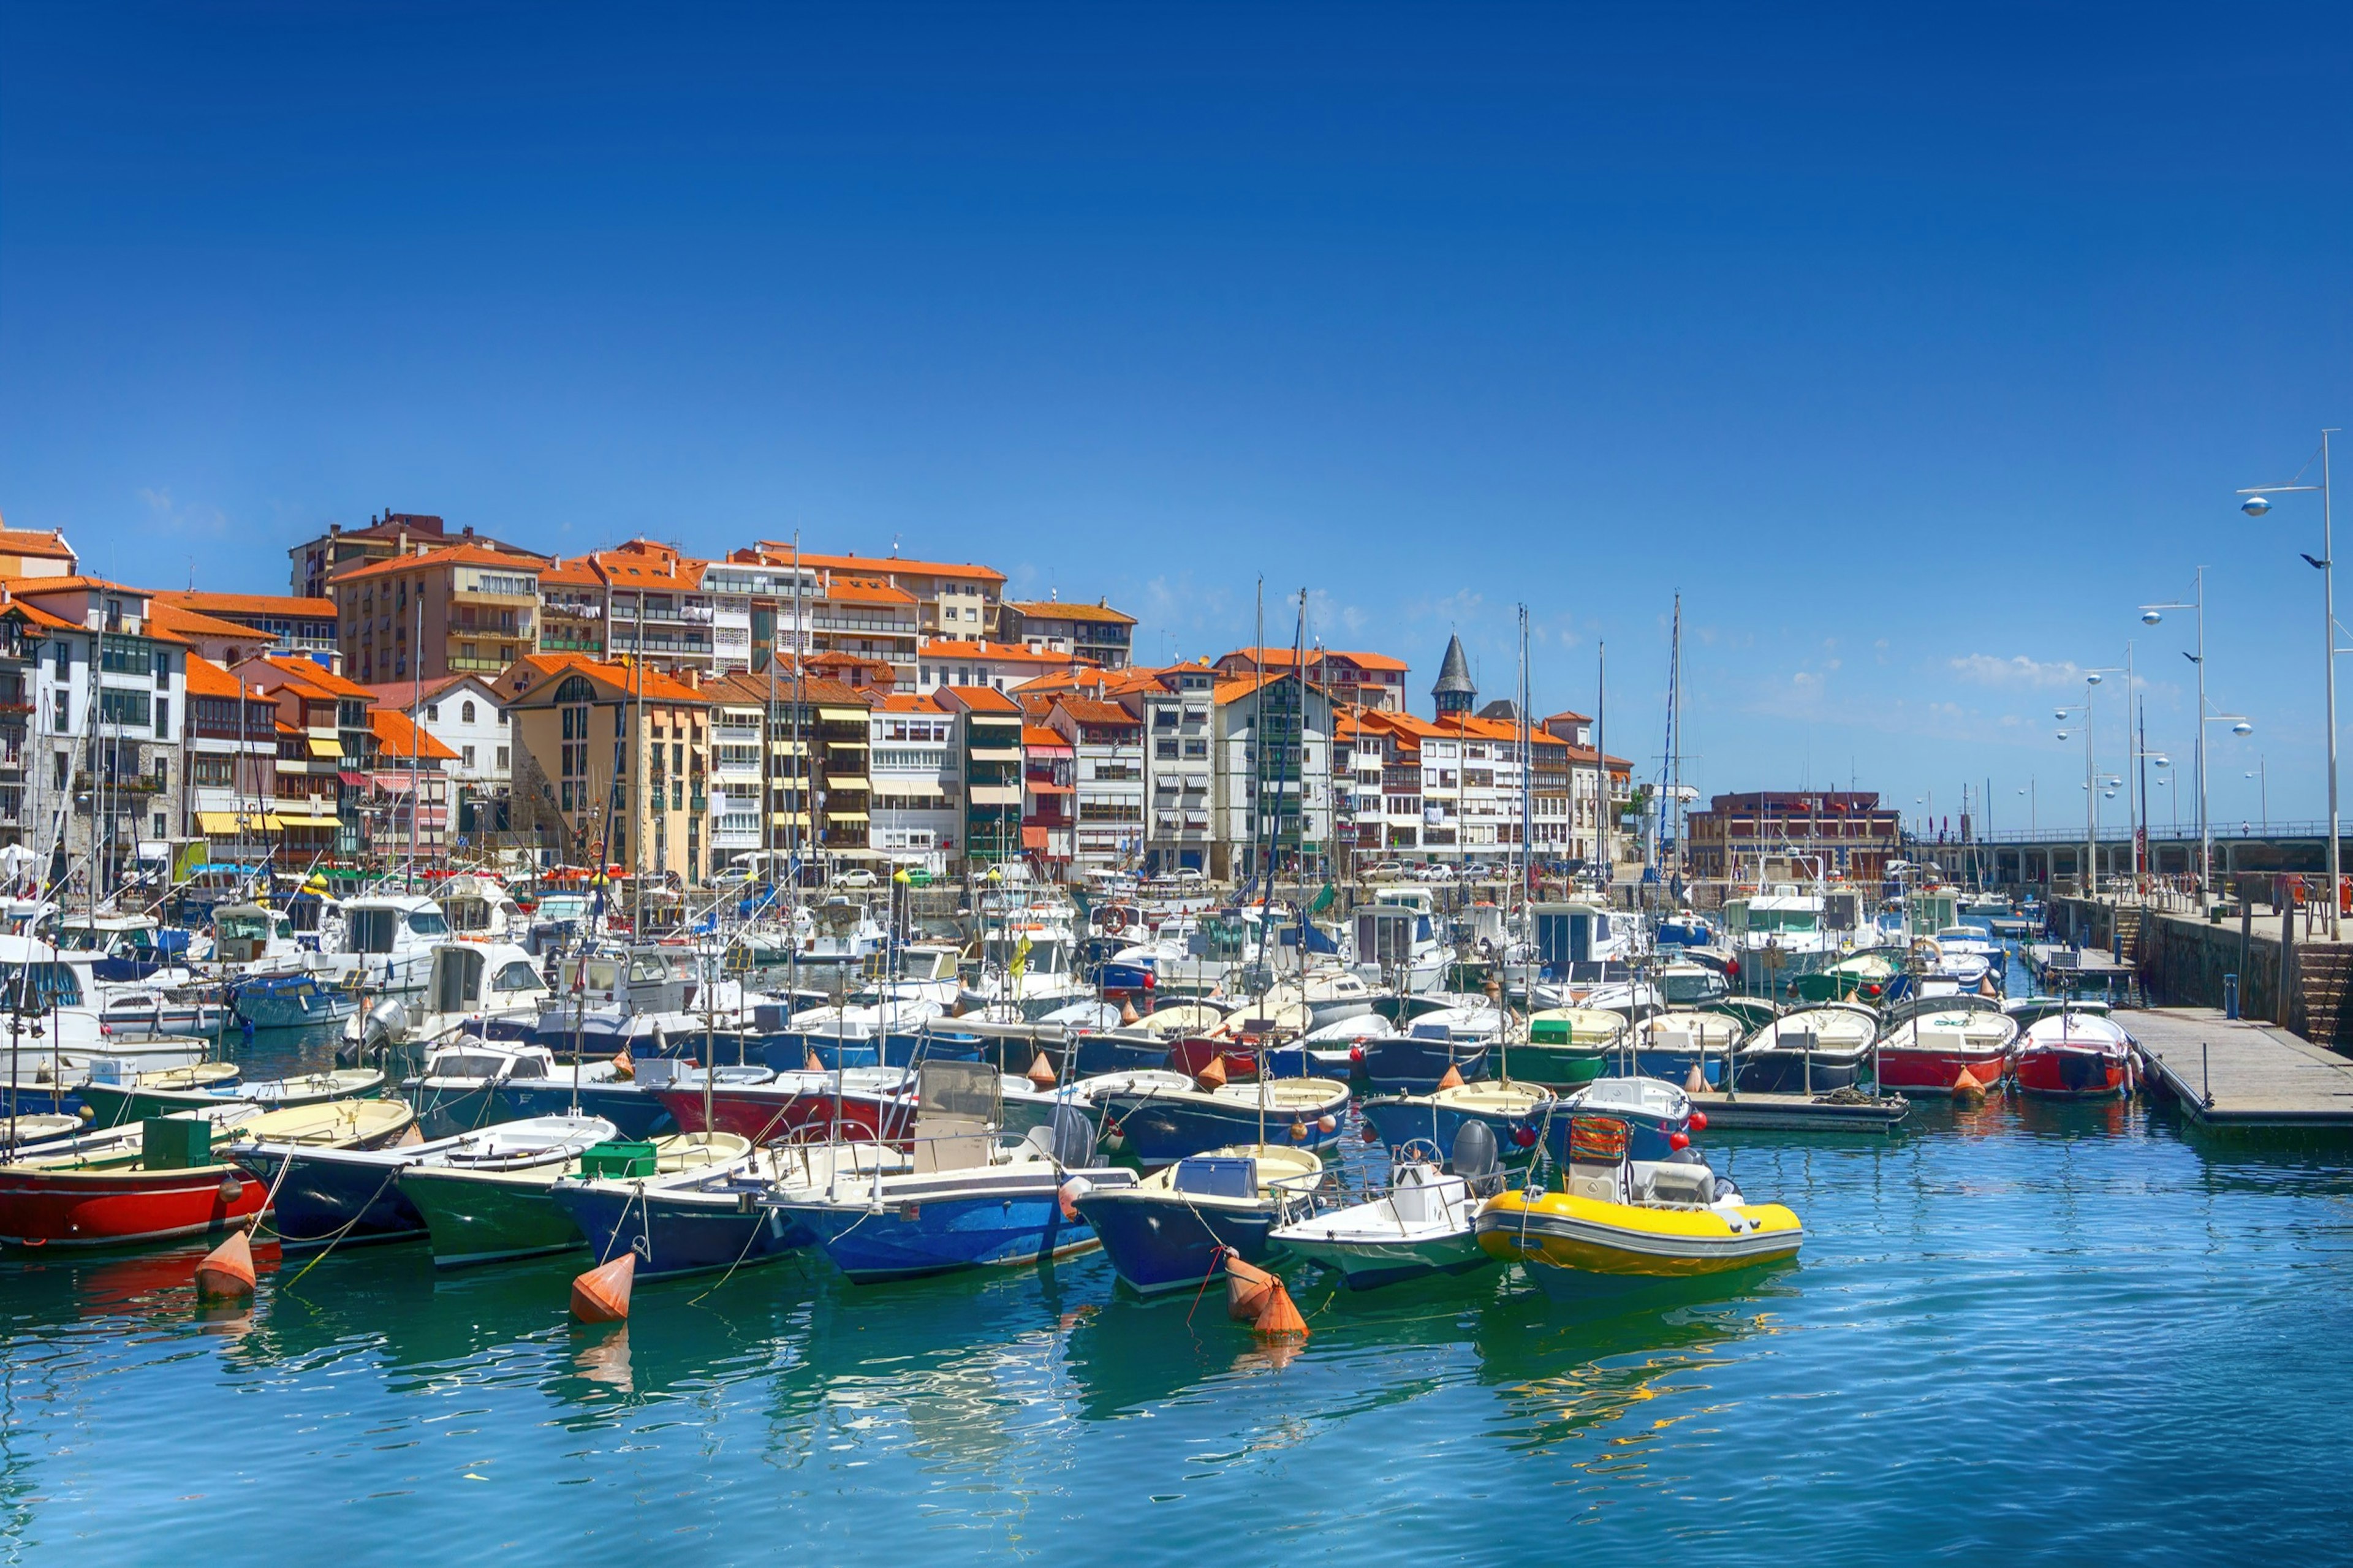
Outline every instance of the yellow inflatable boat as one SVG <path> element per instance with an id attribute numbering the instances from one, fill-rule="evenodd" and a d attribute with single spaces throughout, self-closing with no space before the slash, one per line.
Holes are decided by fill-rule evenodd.
<path id="1" fill-rule="evenodd" d="M 1565 1192 L 1529 1187 L 1509 1189 L 1486 1202 L 1476 1221 L 1477 1242 L 1490 1256 L 1520 1265 L 1549 1295 L 1577 1296 L 1662 1279 L 1692 1279 L 1792 1258 L 1800 1248 L 1804 1232 L 1798 1215 L 1782 1205 L 1748 1203 L 1704 1163 L 1689 1155 L 1657 1163 L 1628 1160 L 1626 1124 L 1614 1119 L 1579 1116 L 1573 1124 Z"/>

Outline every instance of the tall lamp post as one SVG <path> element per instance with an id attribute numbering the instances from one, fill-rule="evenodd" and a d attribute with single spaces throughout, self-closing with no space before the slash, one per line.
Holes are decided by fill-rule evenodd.
<path id="1" fill-rule="evenodd" d="M 2088 900 L 2097 897 L 2096 829 L 2097 780 L 2094 768 L 2093 692 L 2106 674 L 2123 672 L 2114 667 L 2084 670 L 2085 692 L 2083 703 L 2054 707 L 2054 719 L 2064 722 L 2073 713 L 2082 714 L 2084 732 L 2086 820 L 2083 875 L 2084 897 Z M 2061 730 L 2057 738 L 2063 741 L 2068 739 L 2068 731 Z"/>
<path id="2" fill-rule="evenodd" d="M 2271 510 L 2271 495 L 2317 492 L 2323 501 L 2323 555 L 2318 560 L 2306 554 L 2303 558 L 2322 574 L 2324 588 L 2325 676 L 2327 763 L 2328 871 L 2330 881 L 2327 913 L 2328 931 L 2332 942 L 2339 938 L 2339 913 L 2342 895 L 2335 660 L 2340 650 L 2335 643 L 2338 629 L 2333 609 L 2333 529 L 2330 498 L 2330 437 L 2337 431 L 2333 427 L 2323 429 L 2320 454 L 2322 475 L 2318 485 L 2293 483 L 2249 488 L 2236 492 L 2245 497 L 2240 507 L 2249 517 L 2260 519 Z"/>
<path id="3" fill-rule="evenodd" d="M 2199 824 L 2200 836 L 2200 888 L 2201 895 L 2211 887 L 2211 825 L 2208 810 L 2208 749 L 2204 731 L 2209 708 L 2205 687 L 2206 667 L 2202 595 L 2203 565 L 2196 569 L 2192 599 L 2186 602 L 2159 603 L 2141 605 L 2142 622 L 2154 626 L 2161 622 L 2165 611 L 2188 609 L 2194 612 L 2196 619 L 2196 653 L 2184 653 L 2197 668 L 2197 709 L 2200 721 L 2197 732 L 2195 763 L 2199 795 Z"/>
<path id="4" fill-rule="evenodd" d="M 2259 802 L 2260 818 L 2264 833 L 2268 835 L 2267 773 L 2267 757 L 2259 756 L 2259 769 L 2244 773 L 2242 777 L 2259 780 Z"/>

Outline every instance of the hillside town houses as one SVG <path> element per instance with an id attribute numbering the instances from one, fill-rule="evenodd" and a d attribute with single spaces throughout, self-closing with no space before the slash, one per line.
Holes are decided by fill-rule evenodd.
<path id="1" fill-rule="evenodd" d="M 44 853 L 68 879 L 274 858 L 282 865 L 508 853 L 539 865 L 612 865 L 695 885 L 759 857 L 953 875 L 1015 860 L 1047 880 L 1117 868 L 1238 878 L 1318 860 L 1533 858 L 1588 862 L 1631 798 L 1630 764 L 1596 752 L 1591 720 L 1571 711 L 1526 720 L 1506 701 L 1482 706 L 1459 638 L 1445 648 L 1427 717 L 1414 711 L 1408 660 L 1381 651 L 1253 647 L 1155 666 L 1135 659 L 1135 619 L 1101 598 L 1008 598 L 1006 574 L 983 564 L 808 550 L 770 539 L 709 559 L 646 537 L 573 554 L 544 552 L 427 514 L 387 511 L 293 547 L 287 595 L 142 588 L 88 576 L 62 532 L 0 528 L 0 842 Z"/>

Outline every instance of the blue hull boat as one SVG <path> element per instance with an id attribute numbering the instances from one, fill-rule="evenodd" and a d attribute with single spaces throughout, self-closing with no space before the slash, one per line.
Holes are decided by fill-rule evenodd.
<path id="1" fill-rule="evenodd" d="M 1103 1133 L 1109 1148 L 1129 1154 L 1148 1167 L 1168 1164 L 1223 1146 L 1265 1142 L 1314 1151 L 1336 1145 L 1341 1140 L 1341 1117 L 1349 1095 L 1345 1086 L 1326 1080 L 1293 1079 L 1229 1086 L 1219 1090 L 1105 1090 L 1092 1096 L 1103 1114 Z M 1260 1104 L 1260 1089 L 1267 1090 L 1264 1109 Z"/>
<path id="2" fill-rule="evenodd" d="M 1359 1112 L 1366 1126 L 1373 1130 L 1383 1145 L 1394 1150 L 1415 1142 L 1428 1142 L 1433 1158 L 1452 1148 L 1463 1126 L 1475 1121 L 1486 1127 L 1504 1159 L 1524 1159 L 1532 1154 L 1543 1117 L 1543 1102 L 1511 1109 L 1451 1102 L 1443 1096 L 1377 1096 L 1363 1102 Z"/>
<path id="3" fill-rule="evenodd" d="M 1170 1050 L 1166 1040 L 1098 1033 L 1079 1039 L 1074 1051 L 1075 1075 L 1082 1078 L 1108 1074 L 1157 1069 L 1166 1067 Z"/>
<path id="4" fill-rule="evenodd" d="M 610 1258 L 630 1249 L 638 1254 L 638 1278 L 655 1279 L 750 1266 L 775 1259 L 810 1244 L 816 1237 L 799 1219 L 778 1208 L 763 1208 L 756 1200 L 767 1184 L 750 1174 L 723 1173 L 681 1187 L 614 1182 L 559 1182 L 553 1190 L 554 1200 L 579 1227 L 597 1258 Z"/>
<path id="5" fill-rule="evenodd" d="M 1602 1078 L 1559 1100 L 1544 1134 L 1547 1152 L 1564 1168 L 1569 1163 L 1569 1124 L 1576 1114 L 1614 1117 L 1626 1122 L 1630 1133 L 1628 1157 L 1636 1161 L 1663 1163 L 1677 1154 L 1670 1140 L 1676 1134 L 1689 1135 L 1692 1109 L 1688 1096 L 1675 1083 L 1646 1078 Z"/>
<path id="6" fill-rule="evenodd" d="M 1371 1089 L 1377 1094 L 1429 1094 L 1436 1089 L 1451 1068 L 1465 1082 L 1485 1076 L 1488 1047 L 1403 1036 L 1375 1038 L 1363 1047 L 1362 1072 Z"/>
<path id="7" fill-rule="evenodd" d="M 952 1187 L 936 1193 L 899 1192 L 887 1183 L 884 1206 L 780 1204 L 781 1210 L 811 1231 L 828 1257 L 852 1282 L 862 1284 L 954 1272 L 979 1267 L 1028 1264 L 1084 1251 L 1096 1245 L 1095 1234 L 1084 1219 L 1064 1219 L 1057 1197 L 1058 1180 L 1049 1172 L 1043 1188 L 1019 1193 L 991 1183 L 960 1194 Z"/>
<path id="8" fill-rule="evenodd" d="M 613 1122 L 624 1138 L 644 1140 L 681 1131 L 667 1108 L 646 1086 L 626 1080 L 583 1085 L 576 1090 L 579 1114 L 601 1117 Z M 501 1082 L 496 1092 L 498 1110 L 491 1121 L 515 1120 L 572 1113 L 575 1090 L 570 1083 L 559 1079 L 530 1080 L 510 1079 Z"/>
<path id="9" fill-rule="evenodd" d="M 1612 1053 L 1604 1076 L 1651 1079 L 1679 1085 L 1686 1081 L 1692 1067 L 1701 1063 L 1703 1054 L 1695 1050 L 1666 1050 L 1639 1047 L 1631 1052 L 1632 1067 L 1627 1068 L 1628 1052 Z M 1704 1065 L 1704 1080 L 1713 1088 L 1720 1087 L 1725 1064 L 1721 1053 L 1708 1054 Z"/>
<path id="10" fill-rule="evenodd" d="M 228 1001 L 234 1014 L 242 1024 L 258 1028 L 300 1027 L 340 1022 L 352 1016 L 357 1012 L 357 993 L 321 984 L 315 977 L 305 974 L 266 976 L 237 982 L 228 989 Z"/>
<path id="11" fill-rule="evenodd" d="M 1318 1078 L 1345 1082 L 1352 1079 L 1356 1069 L 1349 1047 L 1313 1048 L 1294 1045 L 1272 1047 L 1261 1053 L 1261 1070 L 1278 1078 Z"/>
<path id="12" fill-rule="evenodd" d="M 1252 1264 L 1263 1260 L 1271 1249 L 1268 1237 L 1279 1219 L 1273 1207 L 1230 1211 L 1208 1210 L 1166 1196 L 1145 1196 L 1126 1192 L 1090 1194 L 1076 1201 L 1082 1216 L 1090 1224 L 1122 1282 L 1146 1296 L 1177 1289 L 1198 1289 L 1221 1264 L 1224 1252 L 1231 1251 Z"/>
<path id="13" fill-rule="evenodd" d="M 759 1058 L 776 1072 L 802 1071 L 812 1054 L 825 1071 L 848 1068 L 908 1068 L 923 1060 L 972 1061 L 980 1059 L 982 1042 L 977 1037 L 960 1034 L 896 1032 L 875 1037 L 841 1037 L 822 1034 L 786 1032 L 765 1037 L 759 1045 Z"/>
<path id="14" fill-rule="evenodd" d="M 239 1155 L 238 1162 L 276 1194 L 270 1226 L 287 1249 L 407 1239 L 426 1235 L 425 1218 L 401 1193 L 397 1165 L 346 1163 L 295 1155 L 292 1171 L 280 1180 L 286 1153 L 266 1146 Z"/>

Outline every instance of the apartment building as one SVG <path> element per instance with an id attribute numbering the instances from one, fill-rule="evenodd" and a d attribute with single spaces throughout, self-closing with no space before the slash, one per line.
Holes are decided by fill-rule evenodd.
<path id="1" fill-rule="evenodd" d="M 480 676 L 462 675 L 418 684 L 396 683 L 370 688 L 376 710 L 403 715 L 449 753 L 438 771 L 446 777 L 457 836 L 468 837 L 503 827 L 512 784 L 512 741 L 505 711 L 493 682 Z"/>
<path id="2" fill-rule="evenodd" d="M 167 607 L 204 617 L 214 626 L 230 626 L 242 629 L 243 637 L 228 637 L 218 653 L 206 648 L 204 655 L 227 667 L 264 653 L 310 658 L 342 674 L 342 655 L 336 604 L 330 598 L 216 593 L 171 589 L 155 595 L 153 607 L 160 622 Z"/>
<path id="3" fill-rule="evenodd" d="M 1042 723 L 1073 748 L 1076 818 L 1072 857 L 1081 869 L 1111 869 L 1134 864 L 1143 854 L 1148 795 L 1145 774 L 1145 727 L 1143 720 L 1122 705 L 1092 697 L 1072 695 L 1049 698 Z"/>
<path id="4" fill-rule="evenodd" d="M 595 662 L 576 654 L 530 654 L 517 660 L 495 683 L 514 735 L 514 794 L 532 800 L 534 820 L 554 821 L 555 843 L 542 846 L 573 864 L 615 864 L 648 876 L 669 875 L 698 881 L 705 873 L 705 826 L 712 703 L 692 669 L 677 678 L 643 665 Z"/>
<path id="5" fill-rule="evenodd" d="M 1260 673 L 1275 674 L 1292 671 L 1295 663 L 1303 664 L 1308 679 L 1324 689 L 1335 704 L 1389 711 L 1406 710 L 1404 683 L 1409 668 L 1403 660 L 1375 652 L 1310 648 L 1302 656 L 1288 647 L 1241 647 L 1223 655 L 1215 665 L 1221 676 L 1237 679 Z"/>
<path id="6" fill-rule="evenodd" d="M 75 575 L 79 570 L 77 554 L 59 531 L 21 531 L 0 526 L 0 580 L 37 577 L 60 577 Z"/>
<path id="7" fill-rule="evenodd" d="M 928 694 L 940 708 L 959 717 L 965 805 L 963 862 L 971 868 L 1020 858 L 1023 853 L 1021 826 L 1025 795 L 1022 764 L 1023 709 L 1014 700 L 990 686 L 947 686 Z"/>
<path id="8" fill-rule="evenodd" d="M 708 810 L 711 870 L 719 870 L 738 856 L 767 847 L 762 816 L 766 778 L 762 733 L 768 698 L 767 682 L 733 671 L 706 683 L 702 689 L 712 704 Z"/>
<path id="9" fill-rule="evenodd" d="M 607 582 L 589 557 L 583 556 L 554 559 L 538 574 L 538 631 L 535 651 L 553 656 L 577 655 L 601 661 L 607 653 L 606 625 L 607 611 Z"/>
<path id="10" fill-rule="evenodd" d="M 944 876 L 963 837 L 965 762 L 959 711 L 920 694 L 893 692 L 876 698 L 871 718 L 871 846 L 880 858 L 893 864 Z"/>
<path id="11" fill-rule="evenodd" d="M 917 608 L 915 626 L 919 636 L 979 640 L 999 636 L 998 616 L 1005 574 L 980 564 L 931 562 L 901 557 L 807 552 L 796 553 L 791 543 L 763 541 L 750 552 L 762 560 L 782 564 L 794 563 L 822 574 L 850 577 L 905 591 Z"/>
<path id="12" fill-rule="evenodd" d="M 290 857 L 355 856 L 364 846 L 361 807 L 376 747 L 370 691 L 310 660 L 263 655 L 241 663 L 230 672 L 251 692 L 269 698 L 276 709 L 275 825 Z"/>
<path id="13" fill-rule="evenodd" d="M 347 567 L 455 545 L 469 545 L 535 562 L 544 558 L 478 533 L 470 525 L 455 534 L 449 533 L 441 516 L 401 513 L 387 510 L 362 528 L 348 530 L 332 523 L 325 533 L 290 549 L 291 596 L 313 600 L 328 597 L 330 579 Z"/>
<path id="14" fill-rule="evenodd" d="M 230 669 L 198 654 L 188 656 L 185 678 L 187 710 L 183 729 L 182 774 L 185 782 L 178 835 L 206 840 L 210 858 L 248 864 L 266 856 L 278 845 L 280 832 L 276 814 L 277 702 L 247 688 Z"/>
<path id="15" fill-rule="evenodd" d="M 1140 679 L 1117 689 L 1116 700 L 1139 720 L 1145 738 L 1145 769 L 1148 797 L 1144 850 L 1145 869 L 1154 875 L 1182 869 L 1213 869 L 1215 763 L 1212 756 L 1213 712 L 1219 674 L 1208 665 L 1180 665 L 1159 670 L 1132 672 Z"/>
<path id="16" fill-rule="evenodd" d="M 789 659 L 816 651 L 807 623 L 822 590 L 816 572 L 760 561 L 755 552 L 736 552 L 726 560 L 706 563 L 702 585 L 713 605 L 714 665 L 723 671 L 765 671 L 775 658 Z"/>
<path id="17" fill-rule="evenodd" d="M 345 567 L 328 579 L 327 594 L 336 605 L 345 675 L 364 685 L 469 673 L 494 676 L 537 646 L 540 574 L 546 562 L 469 543 L 397 555 Z"/>
<path id="18" fill-rule="evenodd" d="M 690 669 L 708 673 L 719 668 L 715 600 L 702 586 L 707 562 L 682 555 L 675 547 L 640 538 L 609 550 L 596 552 L 587 558 L 607 586 L 604 642 L 608 658 L 643 657 L 651 666 L 675 673 Z M 748 616 L 744 616 L 740 639 L 731 648 L 732 668 L 749 668 Z"/>
<path id="19" fill-rule="evenodd" d="M 1213 796 L 1217 836 L 1210 869 L 1218 877 L 1248 877 L 1311 861 L 1323 854 L 1331 833 L 1330 742 L 1333 721 L 1330 697 L 1315 685 L 1293 673 L 1222 679 L 1212 689 L 1211 742 L 1216 766 Z"/>
<path id="20" fill-rule="evenodd" d="M 1050 880 L 1065 880 L 1074 858 L 1076 818 L 1076 747 L 1054 729 L 1026 723 L 1021 730 L 1023 807 L 1022 814 L 1022 851 L 1033 868 Z"/>
<path id="21" fill-rule="evenodd" d="M 923 644 L 918 653 L 915 689 L 928 692 L 944 686 L 981 686 L 1002 691 L 1019 689 L 1039 677 L 1077 668 L 1079 661 L 1068 652 L 1037 651 L 1019 644 L 935 638 Z"/>
<path id="22" fill-rule="evenodd" d="M 1103 599 L 1092 605 L 1050 600 L 1004 603 L 1000 608 L 1003 642 L 1027 647 L 1034 653 L 1060 654 L 1114 671 L 1131 667 L 1135 617 L 1112 608 Z"/>
<path id="23" fill-rule="evenodd" d="M 773 680 L 768 674 L 733 674 L 704 685 L 716 708 L 714 745 L 723 756 L 732 848 L 712 854 L 714 868 L 747 848 L 770 848 L 814 862 L 873 858 L 868 693 L 819 677 L 778 671 Z M 748 840 L 742 819 L 746 784 L 755 807 Z M 759 713 L 767 712 L 767 744 L 760 751 Z M 765 822 L 755 813 L 763 794 L 767 805 Z"/>
<path id="24" fill-rule="evenodd" d="M 370 708 L 371 752 L 357 799 L 363 842 L 368 852 L 383 856 L 438 859 L 445 858 L 452 844 L 454 782 L 446 770 L 458 754 L 402 712 L 383 707 Z"/>

